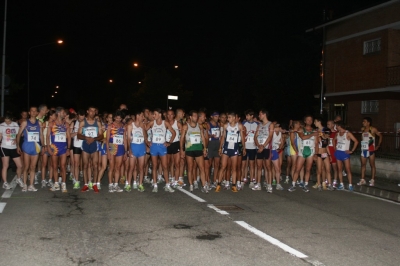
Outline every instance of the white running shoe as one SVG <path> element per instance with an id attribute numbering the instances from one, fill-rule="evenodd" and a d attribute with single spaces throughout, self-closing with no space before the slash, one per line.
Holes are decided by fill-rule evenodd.
<path id="1" fill-rule="evenodd" d="M 16 183 L 22 188 L 24 187 L 23 179 L 21 177 L 16 179 Z"/>
<path id="2" fill-rule="evenodd" d="M 176 191 L 169 186 L 171 185 L 166 185 L 164 188 L 165 191 L 168 192 L 172 193 Z"/>
<path id="3" fill-rule="evenodd" d="M 45 188 L 47 184 L 46 180 L 42 180 L 41 183 L 41 188 Z"/>
<path id="4" fill-rule="evenodd" d="M 9 190 L 7 189 L 12 189 L 12 187 L 9 183 L 5 182 L 4 184 L 3 182 L 3 189 Z"/>
<path id="5" fill-rule="evenodd" d="M 199 189 L 199 186 L 197 181 L 194 181 L 194 189 Z"/>
<path id="6" fill-rule="evenodd" d="M 38 190 L 32 185 L 30 185 L 27 190 L 32 192 L 36 192 Z"/>

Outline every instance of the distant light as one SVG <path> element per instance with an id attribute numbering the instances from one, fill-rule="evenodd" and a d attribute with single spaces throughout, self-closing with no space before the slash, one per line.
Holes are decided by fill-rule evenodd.
<path id="1" fill-rule="evenodd" d="M 168 95 L 168 99 L 171 100 L 178 100 L 178 96 Z"/>
<path id="2" fill-rule="evenodd" d="M 177 65 L 175 65 L 174 68 L 176 69 L 180 66 Z"/>
<path id="3" fill-rule="evenodd" d="M 57 94 L 57 91 L 54 92 Z"/>
<path id="4" fill-rule="evenodd" d="M 54 95 L 50 96 L 53 97 L 54 97 Z"/>
<path id="5" fill-rule="evenodd" d="M 63 42 L 63 40 L 58 40 L 57 42 L 58 44 L 62 44 Z"/>
<path id="6" fill-rule="evenodd" d="M 141 84 L 143 82 L 139 81 L 138 84 Z"/>
<path id="7" fill-rule="evenodd" d="M 113 83 L 113 80 L 111 79 L 108 81 L 111 83 Z"/>
<path id="8" fill-rule="evenodd" d="M 324 97 L 324 100 L 326 100 L 326 97 Z"/>
<path id="9" fill-rule="evenodd" d="M 134 63 L 133 65 L 134 67 L 138 67 L 138 63 Z"/>
<path id="10" fill-rule="evenodd" d="M 60 86 L 56 86 L 56 89 L 60 88 L 58 87 Z"/>

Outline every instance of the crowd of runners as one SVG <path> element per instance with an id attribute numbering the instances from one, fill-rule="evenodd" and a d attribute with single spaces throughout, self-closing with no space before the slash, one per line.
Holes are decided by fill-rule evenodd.
<path id="1" fill-rule="evenodd" d="M 15 161 L 16 171 L 15 181 L 24 191 L 37 191 L 36 185 L 55 191 L 67 192 L 67 178 L 73 182 L 73 188 L 85 192 L 92 190 L 97 194 L 101 189 L 101 181 L 105 174 L 108 178 L 108 192 L 129 192 L 133 189 L 143 193 L 146 182 L 153 193 L 158 191 L 158 186 L 162 184 L 167 192 L 186 185 L 184 179 L 186 175 L 190 192 L 197 188 L 206 193 L 213 189 L 218 193 L 223 189 L 237 192 L 247 186 L 254 191 L 265 189 L 272 194 L 274 185 L 276 190 L 284 190 L 282 183 L 288 184 L 288 191 L 295 191 L 298 186 L 305 192 L 309 192 L 308 184 L 312 165 L 316 163 L 317 181 L 314 187 L 319 190 L 344 190 L 343 176 L 347 174 L 348 190 L 354 190 L 349 157 L 357 148 L 361 147 L 361 178 L 357 185 L 366 185 L 365 174 L 366 165 L 369 160 L 372 174 L 369 185 L 374 187 L 375 169 L 375 153 L 382 141 L 382 136 L 376 128 L 371 126 L 372 121 L 368 116 L 363 119 L 362 139 L 358 140 L 346 128 L 339 117 L 324 124 L 321 119 L 306 115 L 302 121 L 292 121 L 285 127 L 274 121 L 270 121 L 268 112 L 262 108 L 257 114 L 252 110 L 245 111 L 244 115 L 233 112 L 221 113 L 214 111 L 208 114 L 203 111 L 191 111 L 187 113 L 182 109 L 164 111 L 160 109 L 130 111 L 123 103 L 116 112 L 99 114 L 97 107 L 77 111 L 60 107 L 48 109 L 46 105 L 30 108 L 28 112 L 22 112 L 20 119 L 15 121 L 11 115 L 6 115 L 0 129 L 3 189 L 13 189 L 12 183 L 7 183 L 7 172 L 11 160 Z M 286 176 L 281 174 L 284 156 L 286 160 Z"/>

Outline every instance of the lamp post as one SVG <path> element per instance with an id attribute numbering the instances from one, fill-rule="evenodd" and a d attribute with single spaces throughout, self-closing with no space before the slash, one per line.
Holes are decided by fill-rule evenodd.
<path id="1" fill-rule="evenodd" d="M 63 42 L 63 40 L 57 40 L 59 41 L 47 43 L 34 46 L 30 47 L 28 51 L 28 80 L 27 84 L 28 89 L 27 96 L 27 107 L 29 111 L 30 103 L 30 53 L 33 48 L 35 48 L 49 45 L 56 44 L 62 44 Z"/>
<path id="2" fill-rule="evenodd" d="M 169 110 L 168 101 L 169 100 L 178 100 L 178 96 L 168 95 L 167 100 L 167 112 Z"/>
<path id="3" fill-rule="evenodd" d="M 2 65 L 2 75 L 1 94 L 1 115 L 3 118 L 4 114 L 4 103 L 5 85 L 5 56 L 6 38 L 6 26 L 7 8 L 7 0 L 5 0 L 4 26 L 3 39 L 3 46 Z"/>

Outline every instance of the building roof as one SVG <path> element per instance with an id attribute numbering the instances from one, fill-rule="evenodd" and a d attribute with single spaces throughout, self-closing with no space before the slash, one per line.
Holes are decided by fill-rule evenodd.
<path id="1" fill-rule="evenodd" d="M 306 32 L 311 32 L 315 30 L 320 29 L 327 26 L 355 17 L 363 14 L 368 13 L 374 10 L 379 9 L 383 7 L 389 6 L 393 4 L 398 3 L 400 2 L 400 0 L 392 0 L 385 2 L 366 9 L 359 11 L 343 17 L 336 19 L 310 29 L 306 30 Z"/>

